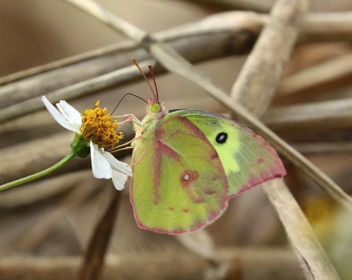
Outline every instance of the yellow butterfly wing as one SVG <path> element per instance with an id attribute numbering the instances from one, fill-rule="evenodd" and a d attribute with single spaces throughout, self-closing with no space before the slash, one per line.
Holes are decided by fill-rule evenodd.
<path id="1" fill-rule="evenodd" d="M 223 116 L 195 110 L 180 110 L 175 112 L 185 117 L 201 131 L 216 150 L 226 173 L 229 184 L 229 195 L 233 197 L 246 190 L 268 180 L 276 178 L 281 178 L 287 173 L 277 153 L 268 142 L 248 128 L 234 121 Z"/>
<path id="2" fill-rule="evenodd" d="M 130 192 L 136 220 L 138 225 L 143 228 L 165 233 L 176 234 L 198 230 L 218 218 L 227 207 L 228 195 L 228 185 L 225 172 L 215 149 L 202 133 L 192 123 L 182 116 L 168 118 L 158 127 L 145 128 L 146 132 L 141 139 L 135 141 L 133 159 L 134 163 L 140 158 L 146 147 L 147 151 L 139 163 L 133 166 L 134 175 L 131 182 Z M 150 134 L 150 129 L 154 129 L 154 134 Z"/>

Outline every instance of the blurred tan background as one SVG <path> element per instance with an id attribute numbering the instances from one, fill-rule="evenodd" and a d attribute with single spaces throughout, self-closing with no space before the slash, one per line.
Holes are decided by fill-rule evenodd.
<path id="1" fill-rule="evenodd" d="M 113 187 L 92 178 L 88 158 L 84 165 L 72 164 L 80 172 L 54 176 L 49 180 L 31 184 L 32 192 L 19 188 L 0 194 L 0 254 L 7 256 L 73 256 L 77 257 L 82 255 L 96 222 L 105 208 Z M 19 71 L 123 41 L 122 37 L 80 11 L 58 0 L 2 0 L 0 6 L 0 77 Z M 232 200 L 225 215 L 207 228 L 218 248 L 254 248 L 254 255 L 258 248 L 273 250 L 279 248 L 289 253 L 289 264 L 293 263 L 296 278 L 290 278 L 289 273 L 284 273 L 277 279 L 303 279 L 296 260 L 290 249 L 284 230 L 274 210 L 261 189 L 257 187 Z M 345 261 L 352 259 L 351 247 L 352 231 L 350 225 L 351 218 L 314 184 L 292 165 L 285 161 L 288 172 L 287 183 L 310 220 L 317 235 L 339 272 L 347 279 L 352 273 Z M 156 32 L 201 19 L 214 13 L 226 11 L 229 6 L 223 1 L 200 4 L 201 1 L 130 0 L 103 0 L 98 2 L 117 15 L 148 32 Z M 135 225 L 131 205 L 126 191 L 121 204 L 114 233 L 109 250 L 109 255 L 136 256 L 141 253 L 172 253 L 185 250 L 177 238 L 142 230 Z M 186 108 L 203 109 L 226 114 L 226 109 L 206 94 L 204 90 L 184 79 L 173 74 L 157 75 L 159 93 L 167 108 Z M 39 112 L 0 125 L 1 146 L 3 150 L 13 145 L 65 131 L 51 119 L 46 111 Z M 340 41 L 302 45 L 296 48 L 292 58 L 285 70 L 284 78 L 331 59 L 351 54 L 350 42 Z M 352 73 L 334 83 L 289 95 L 278 95 L 274 101 L 274 106 L 280 106 L 352 97 Z M 352 158 L 351 151 L 340 153 L 308 153 L 308 157 L 347 192 L 352 193 L 352 184 L 350 178 Z M 131 92 L 148 99 L 151 94 L 145 82 L 140 80 L 69 102 L 80 111 L 93 107 L 98 98 L 110 111 L 125 93 Z M 246 58 L 246 55 L 226 57 L 197 64 L 198 68 L 229 92 Z M 350 127 L 336 132 L 302 130 L 276 129 L 290 143 L 296 144 L 316 141 L 320 137 L 327 142 L 342 139 L 351 142 Z M 311 12 L 341 11 L 352 10 L 352 4 L 350 0 L 328 1 L 314 0 L 312 4 Z M 143 117 L 145 105 L 132 97 L 126 99 L 119 108 L 119 114 L 134 112 L 139 117 Z M 262 1 L 262 6 L 258 8 L 260 12 L 268 11 L 274 1 Z M 38 122 L 38 126 L 30 131 L 25 129 L 25 124 Z M 252 0 L 243 4 L 239 1 L 239 7 L 250 8 Z M 72 186 L 76 186 L 83 191 L 72 194 Z M 281 259 L 274 254 L 273 264 Z M 42 151 L 44 156 L 56 151 Z M 54 190 L 45 193 L 46 185 Z M 65 189 L 62 182 L 71 182 Z"/>

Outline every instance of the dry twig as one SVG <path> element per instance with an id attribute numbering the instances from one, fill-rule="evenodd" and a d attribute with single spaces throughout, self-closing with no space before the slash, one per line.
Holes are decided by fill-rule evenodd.
<path id="1" fill-rule="evenodd" d="M 315 66 L 309 68 L 294 74 L 284 79 L 280 84 L 277 90 L 279 95 L 287 95 L 296 93 L 304 90 L 308 90 L 312 88 L 317 86 L 322 85 L 333 82 L 342 78 L 351 77 L 352 73 L 352 54 L 342 56 L 325 62 Z"/>
<path id="2" fill-rule="evenodd" d="M 114 189 L 108 191 L 112 192 L 110 204 L 108 206 L 105 212 L 99 221 L 95 228 L 92 236 L 89 242 L 88 247 L 85 253 L 84 257 L 84 261 L 79 273 L 79 280 L 90 280 L 97 279 L 101 272 L 107 248 L 116 218 L 120 200 L 121 192 Z"/>
<path id="3" fill-rule="evenodd" d="M 240 74 L 232 89 L 232 96 L 244 103 L 247 108 L 257 116 L 261 116 L 266 110 L 272 99 L 275 89 L 278 84 L 284 65 L 287 61 L 292 51 L 299 29 L 301 17 L 305 14 L 308 2 L 304 1 L 284 1 L 278 0 L 274 6 L 271 13 L 272 18 L 262 32 L 253 50 L 242 69 Z M 316 279 L 339 279 L 337 272 L 326 255 L 323 249 L 317 240 L 308 222 L 294 198 L 282 180 L 275 180 L 275 181 L 262 184 L 264 189 L 278 213 L 292 243 L 297 252 L 299 261 L 303 258 L 301 262 L 308 280 L 310 276 L 310 270 Z"/>
<path id="4" fill-rule="evenodd" d="M 285 228 L 288 235 L 292 242 L 292 244 L 307 263 L 310 270 L 316 279 L 324 279 L 329 280 L 336 279 L 340 279 L 335 269 L 315 235 L 309 223 L 292 195 L 283 181 L 274 181 L 263 184 L 263 187 L 273 205 L 276 209 Z"/>
<path id="5" fill-rule="evenodd" d="M 153 279 L 157 280 L 168 279 L 190 280 L 199 279 L 204 279 L 204 272 L 212 266 L 205 260 L 193 253 L 185 251 L 172 251 L 159 253 L 137 254 L 109 257 L 107 258 L 105 267 L 101 279 L 110 280 L 121 279 L 129 279 L 138 280 Z M 232 272 L 231 276 L 241 275 L 242 279 L 253 280 L 272 280 L 275 274 L 275 280 L 303 280 L 304 278 L 295 257 L 293 253 L 286 250 L 269 248 L 257 249 L 247 249 L 242 249 L 220 250 L 219 256 L 223 262 L 229 264 Z M 42 257 L 24 258 L 11 258 L 1 259 L 0 266 L 0 274 L 2 280 L 24 279 L 29 280 L 59 280 L 76 279 L 80 263 L 79 257 L 70 257 L 66 256 L 63 258 L 46 258 Z"/>
<path id="6" fill-rule="evenodd" d="M 337 100 L 319 102 L 304 104 L 285 106 L 274 108 L 268 111 L 262 121 L 271 128 L 275 130 L 287 130 L 285 131 L 302 130 L 316 131 L 346 128 L 351 128 L 352 124 L 352 99 L 343 99 Z"/>
<path id="7" fill-rule="evenodd" d="M 75 187 L 63 200 L 59 206 L 54 210 L 45 213 L 41 220 L 26 231 L 26 235 L 17 243 L 17 247 L 22 250 L 27 251 L 33 250 L 37 246 L 47 237 L 50 235 L 57 226 L 67 210 L 70 210 L 78 207 L 86 201 L 89 196 L 96 191 L 99 187 L 101 188 L 106 185 L 106 181 L 102 180 L 92 180 L 91 178 L 87 179 L 87 177 L 79 183 L 76 182 Z M 64 184 L 64 183 L 61 179 L 61 183 Z M 84 173 L 87 175 L 87 172 Z M 88 172 L 90 173 L 90 169 Z"/>
<path id="8" fill-rule="evenodd" d="M 130 66 L 130 58 L 134 57 L 139 61 L 150 59 L 149 55 L 136 43 L 129 41 L 74 57 L 0 78 L 0 84 L 8 83 L 20 79 L 24 79 L 0 88 L 0 103 L 3 108 L 12 105 L 17 107 L 0 110 L 0 121 L 6 121 L 5 115 L 16 117 L 9 112 L 20 112 L 27 106 L 18 104 L 13 104 L 63 88 L 124 67 Z M 170 42 L 173 47 L 193 63 L 213 58 L 236 54 L 242 54 L 250 50 L 262 27 L 267 20 L 267 16 L 248 12 L 229 12 L 212 16 L 198 22 L 185 25 L 157 33 L 153 36 L 158 40 Z M 318 14 L 313 14 L 307 17 L 305 28 L 302 33 L 302 41 L 307 42 L 317 41 L 338 40 L 344 39 L 352 42 L 352 13 Z M 93 91 L 88 88 L 87 93 Z M 199 49 L 204 50 L 199 53 Z M 27 109 L 26 113 L 31 112 Z"/>
<path id="9" fill-rule="evenodd" d="M 283 69 L 291 54 L 294 45 L 298 36 L 299 31 L 298 27 L 301 22 L 301 18 L 307 8 L 307 1 L 294 1 L 284 4 L 279 1 L 272 9 L 271 16 L 269 21 L 261 33 L 250 55 L 246 61 L 238 77 L 236 82 L 233 86 L 231 96 L 236 100 L 243 104 L 246 108 L 256 116 L 261 117 L 270 104 L 276 86 L 281 76 Z M 271 76 L 262 74 L 268 71 Z"/>

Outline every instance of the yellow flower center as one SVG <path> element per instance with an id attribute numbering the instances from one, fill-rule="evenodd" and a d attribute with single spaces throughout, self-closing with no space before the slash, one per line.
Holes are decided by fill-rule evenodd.
<path id="1" fill-rule="evenodd" d="M 119 140 L 123 138 L 123 132 L 116 133 L 118 126 L 117 121 L 112 121 L 113 117 L 108 113 L 106 108 L 102 109 L 98 107 L 100 102 L 99 100 L 95 105 L 94 109 L 86 110 L 84 115 L 82 115 L 82 124 L 80 129 L 83 137 L 88 141 L 92 140 L 92 142 L 96 144 L 101 148 L 107 147 L 111 146 L 112 147 L 119 142 Z"/>

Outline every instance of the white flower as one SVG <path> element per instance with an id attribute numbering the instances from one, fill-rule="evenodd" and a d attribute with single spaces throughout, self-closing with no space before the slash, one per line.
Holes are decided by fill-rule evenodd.
<path id="1" fill-rule="evenodd" d="M 58 123 L 65 128 L 85 137 L 85 135 L 81 133 L 89 129 L 89 137 L 92 139 L 87 139 L 87 143 L 89 143 L 92 163 L 92 169 L 94 177 L 101 179 L 102 178 L 108 179 L 112 178 L 114 186 L 118 190 L 122 190 L 128 177 L 133 175 L 132 172 L 131 167 L 125 163 L 118 160 L 110 153 L 104 150 L 104 146 L 107 146 L 113 143 L 117 143 L 120 138 L 122 138 L 121 134 L 114 134 L 113 140 L 110 138 L 104 142 L 103 140 L 106 139 L 105 131 L 101 132 L 101 128 L 96 134 L 98 135 L 92 137 L 92 128 L 88 125 L 87 127 L 82 121 L 82 115 L 74 108 L 65 101 L 62 100 L 56 104 L 58 110 L 49 102 L 45 96 L 43 96 L 42 100 L 49 112 Z M 98 101 L 94 110 L 87 110 L 85 116 L 87 112 L 94 113 L 95 109 L 106 118 L 103 121 L 107 120 L 111 126 L 106 128 L 109 136 L 110 136 L 113 128 L 117 127 L 116 123 L 111 122 L 112 117 L 106 113 L 106 109 L 102 110 L 98 107 L 99 103 Z M 100 114 L 99 116 L 94 119 L 100 118 Z M 97 143 L 93 143 L 94 139 Z"/>

